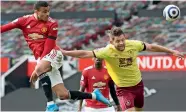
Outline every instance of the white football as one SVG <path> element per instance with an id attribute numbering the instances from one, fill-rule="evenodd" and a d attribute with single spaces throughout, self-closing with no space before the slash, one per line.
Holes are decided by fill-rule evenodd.
<path id="1" fill-rule="evenodd" d="M 175 5 L 169 5 L 165 7 L 163 11 L 163 15 L 167 21 L 172 21 L 176 20 L 180 18 L 181 14 L 179 7 L 178 7 Z"/>

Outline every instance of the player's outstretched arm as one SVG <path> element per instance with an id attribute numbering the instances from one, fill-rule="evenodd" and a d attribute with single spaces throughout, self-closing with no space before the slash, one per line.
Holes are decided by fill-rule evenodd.
<path id="1" fill-rule="evenodd" d="M 63 54 L 64 55 L 78 58 L 93 58 L 94 56 L 94 55 L 93 51 L 81 50 L 73 50 L 71 51 L 61 50 Z"/>
<path id="2" fill-rule="evenodd" d="M 7 24 L 1 26 L 1 33 L 4 33 L 5 32 L 13 29 L 16 28 L 22 29 L 23 25 L 26 21 L 29 16 L 25 16 L 18 18 L 11 22 Z"/>
<path id="3" fill-rule="evenodd" d="M 1 33 L 3 33 L 7 31 L 11 30 L 18 27 L 17 24 L 14 24 L 11 22 L 7 24 L 1 26 Z"/>
<path id="4" fill-rule="evenodd" d="M 155 52 L 163 52 L 171 54 L 176 56 L 180 58 L 184 58 L 184 55 L 178 51 L 174 50 L 172 50 L 168 48 L 158 45 L 145 43 L 146 47 L 147 52 L 148 51 Z"/>

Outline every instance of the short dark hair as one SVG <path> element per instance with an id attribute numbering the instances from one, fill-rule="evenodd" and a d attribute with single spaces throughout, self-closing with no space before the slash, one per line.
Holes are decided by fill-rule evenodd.
<path id="1" fill-rule="evenodd" d="M 119 36 L 124 34 L 124 33 L 120 27 L 113 27 L 110 32 L 111 35 L 114 36 Z"/>
<path id="2" fill-rule="evenodd" d="M 44 1 L 39 1 L 35 3 L 34 8 L 35 10 L 39 10 L 41 6 L 42 7 L 48 7 L 49 6 L 48 2 Z"/>

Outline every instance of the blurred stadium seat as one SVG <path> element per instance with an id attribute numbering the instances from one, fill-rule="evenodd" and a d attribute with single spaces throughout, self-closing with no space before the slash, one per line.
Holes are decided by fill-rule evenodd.
<path id="1" fill-rule="evenodd" d="M 69 2 L 59 1 L 50 1 L 53 11 L 80 11 L 103 10 L 117 10 L 119 20 L 125 23 L 121 26 L 126 33 L 129 38 L 142 40 L 143 41 L 163 45 L 167 45 L 183 35 L 185 35 L 186 27 L 186 20 L 178 20 L 172 23 L 167 22 L 163 19 L 158 17 L 157 18 L 145 17 L 140 17 L 132 15 L 135 11 L 132 9 L 139 9 L 148 6 L 149 2 L 147 1 L 140 1 L 136 2 L 132 1 L 125 2 L 119 1 L 120 2 L 100 1 L 73 1 Z M 113 26 L 114 19 L 110 18 L 103 19 L 89 18 L 87 19 L 63 19 L 59 20 L 60 31 L 59 29 L 58 43 L 62 48 L 69 49 L 92 49 L 102 47 L 106 45 L 108 41 L 108 37 L 105 35 L 105 31 Z M 27 45 L 21 33 L 17 30 L 13 30 L 13 31 L 3 34 L 1 39 L 2 43 L 1 52 L 2 56 L 19 57 L 22 55 L 27 54 L 29 55 L 32 54 Z M 17 12 L 27 10 L 32 10 L 34 2 L 29 0 L 24 2 L 22 1 L 12 1 L 10 2 L 2 1 L 2 12 Z M 170 3 L 174 3 L 178 4 L 178 6 L 182 7 L 186 7 L 185 1 L 181 2 L 160 2 L 155 8 L 161 8 Z M 184 45 L 180 45 L 179 50 L 183 51 L 184 47 L 182 48 Z M 1 21 L 1 25 L 6 23 L 9 21 Z M 131 20 L 126 20 L 129 16 Z M 13 46 L 18 45 L 15 47 Z"/>

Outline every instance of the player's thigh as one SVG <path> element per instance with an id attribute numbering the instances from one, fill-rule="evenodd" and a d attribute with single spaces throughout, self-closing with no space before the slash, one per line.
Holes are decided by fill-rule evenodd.
<path id="1" fill-rule="evenodd" d="M 143 86 L 139 86 L 139 87 L 135 93 L 135 96 L 134 105 L 136 108 L 137 109 L 141 110 L 143 108 L 144 104 L 144 86 L 142 85 Z"/>
<path id="2" fill-rule="evenodd" d="M 51 62 L 46 60 L 39 60 L 37 63 L 36 68 L 35 66 L 35 70 L 37 75 L 42 75 L 40 74 L 44 73 L 48 72 L 52 70 Z"/>
<path id="3" fill-rule="evenodd" d="M 42 60 L 44 60 L 50 62 L 51 67 L 54 68 L 59 69 L 63 64 L 63 55 L 61 51 L 59 50 L 52 49 L 50 53 L 48 55 L 44 56 Z"/>
<path id="4" fill-rule="evenodd" d="M 134 108 L 134 95 L 130 92 L 126 92 L 128 91 L 124 92 L 125 93 L 121 96 L 118 96 L 119 101 L 123 112 L 124 111 L 125 111 L 129 109 Z"/>
<path id="5" fill-rule="evenodd" d="M 48 72 L 53 68 L 58 69 L 62 66 L 63 62 L 63 55 L 61 51 L 59 50 L 52 49 L 50 53 L 43 57 L 42 60 L 39 60 L 36 67 L 37 70 L 39 75 L 43 73 Z"/>

